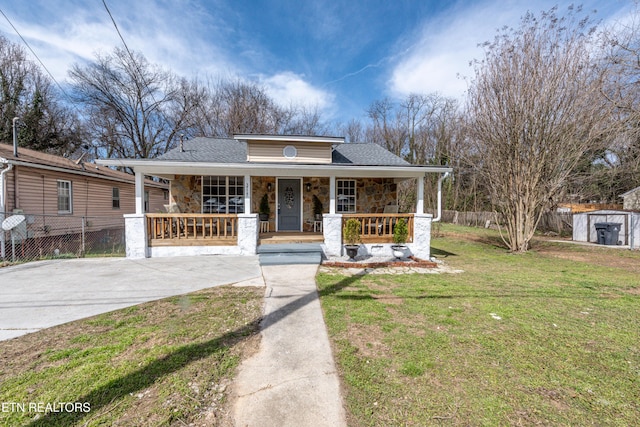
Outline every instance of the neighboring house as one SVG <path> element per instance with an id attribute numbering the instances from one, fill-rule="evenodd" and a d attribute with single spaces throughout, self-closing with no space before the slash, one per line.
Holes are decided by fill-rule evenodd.
<path id="1" fill-rule="evenodd" d="M 27 218 L 28 232 L 23 238 L 35 238 L 56 235 L 68 235 L 79 232 L 82 218 L 92 218 L 91 223 L 84 225 L 99 229 L 101 221 L 112 225 L 114 221 L 109 218 L 121 219 L 123 214 L 135 212 L 134 195 L 135 187 L 133 175 L 113 170 L 107 167 L 71 159 L 23 148 L 14 149 L 12 145 L 0 144 L 0 223 L 7 217 L 16 213 L 24 214 Z M 157 212 L 163 210 L 163 205 L 168 204 L 168 186 L 163 183 L 145 180 L 144 185 L 145 202 L 149 212 Z M 75 223 L 80 225 L 57 230 L 50 225 L 39 225 L 47 218 L 50 224 L 54 224 L 53 217 L 57 219 L 78 219 Z M 2 257 L 5 256 L 5 234 L 0 232 L 2 251 Z"/>
<path id="2" fill-rule="evenodd" d="M 623 210 L 640 210 L 640 187 L 637 187 L 621 195 L 623 199 Z"/>
<path id="3" fill-rule="evenodd" d="M 171 213 L 161 214 L 146 213 L 138 190 L 136 200 L 136 215 L 126 215 L 127 256 L 131 258 L 199 254 L 255 254 L 259 244 L 273 241 L 274 237 L 288 237 L 288 241 L 315 241 L 321 243 L 326 255 L 340 255 L 342 251 L 342 224 L 345 219 L 355 217 L 362 223 L 362 251 L 371 254 L 384 253 L 391 244 L 394 223 L 401 217 L 408 222 L 410 233 L 408 246 L 414 255 L 421 258 L 429 258 L 431 214 L 424 214 L 424 178 L 427 173 L 446 174 L 452 171 L 450 167 L 412 165 L 376 144 L 345 143 L 343 138 L 329 137 L 269 135 L 237 135 L 232 139 L 196 138 L 156 159 L 97 160 L 99 164 L 107 166 L 125 166 L 134 170 L 139 186 L 144 175 L 158 176 L 170 180 Z M 417 184 L 415 213 L 397 213 L 397 184 L 405 180 L 415 180 Z M 270 214 L 268 221 L 260 221 L 258 215 L 261 200 L 266 193 Z M 313 200 L 314 194 L 323 204 L 322 217 L 316 219 Z"/>

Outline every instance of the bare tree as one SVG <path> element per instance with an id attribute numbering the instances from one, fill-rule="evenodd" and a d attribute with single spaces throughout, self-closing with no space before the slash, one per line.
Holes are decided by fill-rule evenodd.
<path id="1" fill-rule="evenodd" d="M 56 154 L 71 154 L 81 145 L 83 137 L 83 129 L 74 111 L 64 105 L 60 94 L 54 87 L 51 80 L 43 73 L 37 65 L 28 59 L 24 49 L 0 35 L 0 141 L 7 142 L 12 141 L 12 123 L 14 116 L 19 118 L 18 144 L 22 146 Z"/>
<path id="2" fill-rule="evenodd" d="M 179 132 L 189 127 L 188 118 L 193 117 L 192 110 L 196 108 L 199 101 L 189 98 L 194 94 L 199 95 L 198 89 L 185 81 L 177 78 L 171 73 L 149 63 L 143 55 L 116 47 L 111 55 L 96 54 L 96 61 L 84 66 L 77 64 L 73 66 L 69 74 L 74 83 L 74 88 L 77 101 L 85 105 L 89 119 L 88 123 L 93 135 L 93 141 L 101 156 L 112 157 L 145 158 L 155 157 L 162 154 L 174 146 Z"/>
<path id="3" fill-rule="evenodd" d="M 398 156 L 403 156 L 403 150 L 406 131 L 399 122 L 393 101 L 387 97 L 381 100 L 377 100 L 372 103 L 367 111 L 368 116 L 372 122 L 372 127 L 367 134 L 367 140 L 377 143 Z"/>
<path id="4" fill-rule="evenodd" d="M 365 142 L 365 129 L 361 121 L 355 119 L 351 119 L 347 124 L 340 123 L 335 126 L 335 131 L 334 131 L 337 135 L 341 135 L 345 137 L 345 141 L 351 143 Z"/>
<path id="5" fill-rule="evenodd" d="M 579 19 L 580 9 L 569 8 L 566 16 L 558 17 L 556 7 L 538 17 L 530 13 L 523 16 L 519 29 L 503 28 L 493 42 L 485 44 L 485 59 L 476 63 L 475 77 L 470 86 L 467 101 L 467 109 L 473 159 L 490 193 L 492 205 L 505 221 L 506 233 L 505 242 L 512 251 L 523 252 L 528 250 L 530 241 L 544 211 L 552 204 L 574 171 L 583 153 L 604 143 L 608 106 L 602 94 L 602 72 L 590 55 L 590 37 L 594 32 L 590 18 Z"/>
<path id="6" fill-rule="evenodd" d="M 603 195 L 610 199 L 614 199 L 622 193 L 630 189 L 640 185 L 640 88 L 638 84 L 640 80 L 640 2 L 636 1 L 634 11 L 623 20 L 614 24 L 602 32 L 602 43 L 604 50 L 603 61 L 608 70 L 606 93 L 614 107 L 619 126 L 619 135 L 611 141 L 606 151 L 600 153 L 597 179 L 608 192 Z"/>

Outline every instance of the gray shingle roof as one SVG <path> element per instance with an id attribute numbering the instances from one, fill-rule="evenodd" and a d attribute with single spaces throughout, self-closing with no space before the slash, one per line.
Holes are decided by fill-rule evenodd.
<path id="1" fill-rule="evenodd" d="M 198 137 L 184 142 L 184 152 L 181 152 L 179 147 L 167 152 L 157 159 L 162 160 L 189 161 L 196 162 L 229 163 L 247 163 L 247 149 L 246 142 L 225 138 L 212 138 Z"/>
<path id="2" fill-rule="evenodd" d="M 409 163 L 375 143 L 344 143 L 336 146 L 332 156 L 332 164 L 339 164 L 362 165 L 373 166 L 410 166 Z"/>
<path id="3" fill-rule="evenodd" d="M 198 137 L 184 142 L 184 153 L 178 147 L 166 153 L 158 159 L 164 160 L 221 163 L 247 163 L 247 146 L 245 141 L 225 138 L 212 138 Z M 407 162 L 378 145 L 373 143 L 345 143 L 335 145 L 332 157 L 332 164 L 338 165 L 387 166 L 411 166 Z"/>

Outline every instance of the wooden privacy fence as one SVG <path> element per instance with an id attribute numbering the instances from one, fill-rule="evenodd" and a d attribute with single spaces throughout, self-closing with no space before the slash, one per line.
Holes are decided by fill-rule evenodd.
<path id="1" fill-rule="evenodd" d="M 453 211 L 445 210 L 442 214 L 442 222 L 479 227 L 495 227 L 498 220 L 502 225 L 503 221 L 493 212 L 471 212 Z M 537 229 L 539 232 L 547 232 L 556 233 L 559 235 L 567 235 L 572 233 L 572 212 L 547 212 L 543 214 Z"/>
<path id="2" fill-rule="evenodd" d="M 203 214 L 161 213 L 159 214 L 147 214 L 147 229 L 150 246 L 169 246 L 222 245 L 237 245 L 237 214 Z"/>
<path id="3" fill-rule="evenodd" d="M 361 226 L 361 231 L 360 238 L 362 243 L 393 243 L 393 231 L 396 224 L 401 217 L 406 221 L 408 230 L 407 243 L 413 242 L 414 224 L 414 215 L 409 213 L 404 214 L 343 214 L 343 228 L 347 220 L 354 218 L 360 222 Z"/>

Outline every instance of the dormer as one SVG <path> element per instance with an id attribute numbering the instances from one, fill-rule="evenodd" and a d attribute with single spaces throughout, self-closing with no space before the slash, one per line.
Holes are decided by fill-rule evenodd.
<path id="1" fill-rule="evenodd" d="M 234 139 L 239 140 L 246 141 L 247 147 L 247 161 L 261 163 L 293 163 L 316 164 L 330 164 L 332 161 L 332 148 L 334 144 L 339 144 L 344 143 L 344 138 L 340 137 L 310 136 L 282 135 L 234 135 Z"/>

